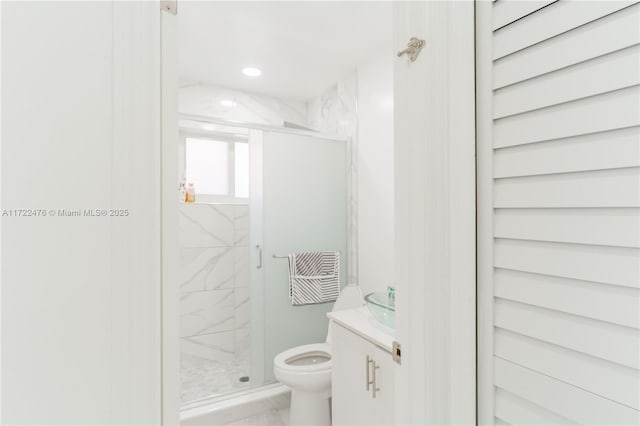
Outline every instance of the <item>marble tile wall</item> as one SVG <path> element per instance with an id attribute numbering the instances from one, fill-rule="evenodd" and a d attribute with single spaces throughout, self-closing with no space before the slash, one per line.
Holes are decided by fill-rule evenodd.
<path id="1" fill-rule="evenodd" d="M 241 376 L 250 376 L 249 365 L 250 312 L 249 273 L 249 209 L 247 205 L 181 204 L 179 212 L 179 230 L 181 265 L 181 287 L 180 310 L 182 401 L 187 402 L 249 385 L 250 382 L 239 382 Z"/>
<path id="2" fill-rule="evenodd" d="M 346 137 L 348 142 L 348 156 L 347 171 L 349 178 L 349 187 L 347 192 L 348 202 L 348 222 L 347 237 L 348 245 L 347 268 L 347 277 L 348 283 L 358 283 L 358 228 L 357 224 L 358 210 L 358 188 L 357 184 L 359 135 L 358 130 L 358 77 L 357 70 L 354 71 L 340 80 L 333 86 L 317 97 L 308 101 L 307 106 L 307 120 L 310 127 L 321 132 L 337 134 Z"/>
<path id="3" fill-rule="evenodd" d="M 307 103 L 300 101 L 293 101 L 217 86 L 197 84 L 183 84 L 179 93 L 179 113 L 202 115 L 238 122 L 265 124 L 280 126 L 286 121 L 307 127 Z"/>

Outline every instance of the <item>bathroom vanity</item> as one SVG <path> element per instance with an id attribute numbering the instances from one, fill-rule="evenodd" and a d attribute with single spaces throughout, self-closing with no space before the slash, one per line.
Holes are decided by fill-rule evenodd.
<path id="1" fill-rule="evenodd" d="M 395 376 L 397 365 L 392 358 L 393 330 L 379 324 L 365 306 L 358 308 L 332 312 L 327 315 L 331 320 L 332 374 L 332 425 L 389 425 L 395 423 Z"/>

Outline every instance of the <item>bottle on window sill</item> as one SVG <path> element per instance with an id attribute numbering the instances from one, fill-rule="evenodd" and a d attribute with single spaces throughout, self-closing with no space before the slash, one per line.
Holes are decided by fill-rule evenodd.
<path id="1" fill-rule="evenodd" d="M 183 203 L 186 202 L 187 189 L 186 188 L 186 182 L 182 181 L 179 184 L 179 191 L 178 198 L 179 202 Z"/>
<path id="2" fill-rule="evenodd" d="M 195 192 L 195 188 L 193 183 L 189 183 L 187 187 L 186 198 L 185 202 L 190 203 L 195 203 L 196 199 Z"/>

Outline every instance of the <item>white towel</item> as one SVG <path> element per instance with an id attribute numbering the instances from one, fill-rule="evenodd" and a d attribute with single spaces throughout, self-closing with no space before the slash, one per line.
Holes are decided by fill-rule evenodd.
<path id="1" fill-rule="evenodd" d="M 335 251 L 324 251 L 320 252 L 311 252 L 293 253 L 289 255 L 289 295 L 292 305 L 301 305 L 322 303 L 329 302 L 336 300 L 339 294 L 340 288 L 340 253 Z"/>

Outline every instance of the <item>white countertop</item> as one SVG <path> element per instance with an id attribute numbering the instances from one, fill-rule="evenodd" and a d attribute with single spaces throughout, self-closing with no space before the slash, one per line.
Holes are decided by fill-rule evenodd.
<path id="1" fill-rule="evenodd" d="M 332 312 L 327 313 L 327 317 L 334 321 L 337 324 L 349 330 L 385 350 L 391 353 L 394 339 L 394 330 L 391 329 L 381 324 L 375 319 L 366 306 L 361 307 Z"/>

